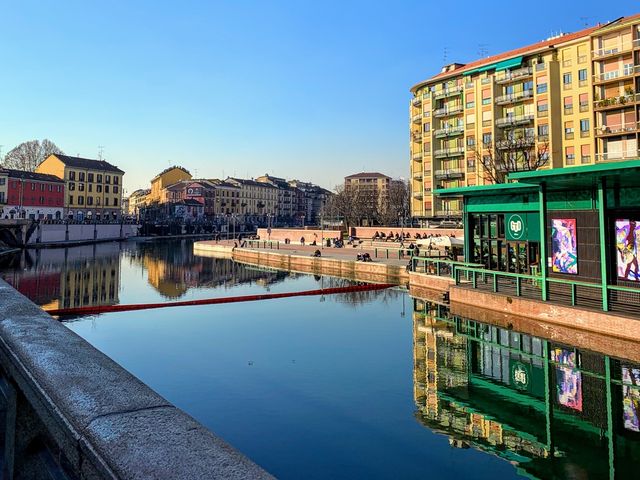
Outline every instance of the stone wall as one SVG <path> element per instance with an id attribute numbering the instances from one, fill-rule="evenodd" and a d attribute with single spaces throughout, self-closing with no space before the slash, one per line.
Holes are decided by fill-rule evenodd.
<path id="1" fill-rule="evenodd" d="M 84 340 L 48 315 L 0 279 L 0 374 L 4 381 L 0 382 L 5 406 L 1 410 L 7 430 L 3 466 L 8 472 L 8 478 L 44 478 L 43 472 L 54 468 L 74 478 L 101 479 L 149 478 L 176 479 L 199 478 L 272 478 L 267 473 Z M 43 465 L 43 458 L 51 458 L 49 463 Z"/>
<path id="2" fill-rule="evenodd" d="M 322 235 L 325 239 L 342 238 L 342 232 L 337 230 L 303 229 L 294 229 L 272 228 L 270 235 L 267 228 L 258 228 L 257 233 L 261 240 L 269 240 L 285 241 L 285 239 L 289 239 L 292 244 L 300 244 L 300 240 L 304 237 L 306 244 L 310 244 L 315 240 L 319 245 Z"/>
<path id="3" fill-rule="evenodd" d="M 128 238 L 137 235 L 139 226 L 130 224 L 54 224 L 40 223 L 29 239 L 27 244 L 46 244 L 64 242 L 73 242 L 117 240 L 123 238 Z"/>
<path id="4" fill-rule="evenodd" d="M 422 236 L 431 234 L 436 235 L 451 236 L 455 235 L 456 238 L 463 238 L 463 229 L 437 228 L 406 228 L 402 229 L 398 227 L 351 227 L 351 235 L 355 236 L 362 239 L 368 239 L 373 237 L 376 231 L 387 235 L 391 232 L 396 233 L 400 233 L 402 232 L 409 233 L 413 239 L 416 233 L 420 233 Z"/>

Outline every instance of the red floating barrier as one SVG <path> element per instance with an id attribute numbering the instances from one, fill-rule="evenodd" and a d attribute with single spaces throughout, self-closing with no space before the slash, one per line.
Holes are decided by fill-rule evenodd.
<path id="1" fill-rule="evenodd" d="M 309 290 L 297 292 L 277 293 L 251 295 L 219 298 L 196 300 L 158 303 L 121 305 L 93 306 L 45 310 L 52 316 L 91 315 L 106 313 L 141 310 L 173 307 L 206 305 L 241 302 L 276 299 L 292 297 L 326 295 L 357 292 L 381 290 L 397 286 L 393 284 L 368 284 L 343 287 Z"/>

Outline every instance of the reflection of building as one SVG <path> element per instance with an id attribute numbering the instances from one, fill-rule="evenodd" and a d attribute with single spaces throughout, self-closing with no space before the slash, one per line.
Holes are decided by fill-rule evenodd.
<path id="1" fill-rule="evenodd" d="M 149 283 L 160 293 L 167 298 L 178 298 L 184 295 L 190 288 L 198 288 L 222 286 L 226 285 L 231 286 L 240 284 L 260 281 L 263 285 L 279 282 L 289 275 L 288 272 L 267 271 L 258 269 L 253 269 L 226 259 L 217 259 L 197 256 L 193 254 L 191 242 L 168 242 L 160 244 L 141 244 L 139 250 L 132 254 L 132 258 L 146 268 Z"/>
<path id="2" fill-rule="evenodd" d="M 66 308 L 117 304 L 119 300 L 120 276 L 120 244 L 114 242 L 61 249 L 40 249 L 33 251 L 26 251 L 20 262 L 10 273 L 3 274 L 3 278 L 16 289 L 36 303 L 46 308 Z"/>
<path id="3" fill-rule="evenodd" d="M 102 160 L 96 160 L 57 154 L 52 154 L 36 167 L 36 172 L 50 174 L 64 180 L 66 193 L 65 200 L 66 215 L 70 218 L 82 220 L 88 217 L 111 220 L 120 218 L 122 199 L 122 181 L 124 173 L 121 169 Z"/>
<path id="4" fill-rule="evenodd" d="M 640 369 L 603 355 L 577 349 L 511 330 L 450 316 L 444 308 L 416 301 L 414 310 L 414 399 L 418 408 L 417 417 L 427 427 L 450 437 L 452 445 L 471 446 L 500 456 L 516 464 L 521 473 L 534 478 L 570 477 L 588 472 L 591 478 L 607 478 L 611 473 L 632 472 L 640 449 L 640 433 L 633 430 L 629 406 L 640 397 L 640 387 L 637 396 L 630 386 L 623 391 L 620 382 L 623 372 L 635 368 L 640 376 Z"/>

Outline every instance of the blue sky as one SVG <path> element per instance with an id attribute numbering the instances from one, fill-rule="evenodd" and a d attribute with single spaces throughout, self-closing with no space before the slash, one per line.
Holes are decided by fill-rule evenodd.
<path id="1" fill-rule="evenodd" d="M 435 73 L 442 67 L 445 49 L 448 62 L 475 60 L 483 48 L 491 55 L 543 39 L 560 31 L 569 32 L 640 11 L 632 2 L 617 2 L 610 6 L 596 1 L 566 2 L 540 1 L 527 7 L 514 7 L 512 2 L 348 1 L 127 1 L 0 1 L 0 144 L 5 152 L 23 140 L 49 138 L 70 154 L 97 158 L 98 146 L 103 145 L 106 159 L 126 170 L 125 186 L 129 191 L 147 184 L 151 177 L 170 164 L 182 164 L 198 175 L 210 178 L 232 175 L 253 177 L 266 173 L 293 178 L 308 179 L 332 189 L 345 175 L 363 170 L 377 170 L 397 177 L 408 176 L 408 113 L 409 87 Z"/>

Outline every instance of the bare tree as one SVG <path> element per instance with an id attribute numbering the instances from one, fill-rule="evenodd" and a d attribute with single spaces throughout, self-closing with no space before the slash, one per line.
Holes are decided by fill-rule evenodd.
<path id="1" fill-rule="evenodd" d="M 382 198 L 378 219 L 379 223 L 386 226 L 397 225 L 408 217 L 410 209 L 410 200 L 409 185 L 407 181 L 403 180 L 392 180 L 389 185 L 388 191 L 384 198 Z"/>
<path id="2" fill-rule="evenodd" d="M 537 142 L 535 136 L 520 132 L 506 130 L 503 137 L 494 142 L 490 141 L 482 144 L 482 148 L 476 150 L 475 154 L 477 162 L 482 168 L 485 180 L 491 183 L 506 183 L 508 174 L 525 171 L 533 171 L 546 165 L 549 161 L 549 143 L 547 137 L 538 137 Z"/>
<path id="3" fill-rule="evenodd" d="M 6 168 L 29 171 L 34 171 L 39 164 L 51 154 L 63 154 L 64 152 L 48 139 L 41 140 L 43 141 L 34 140 L 23 142 L 8 152 L 1 163 Z"/>

